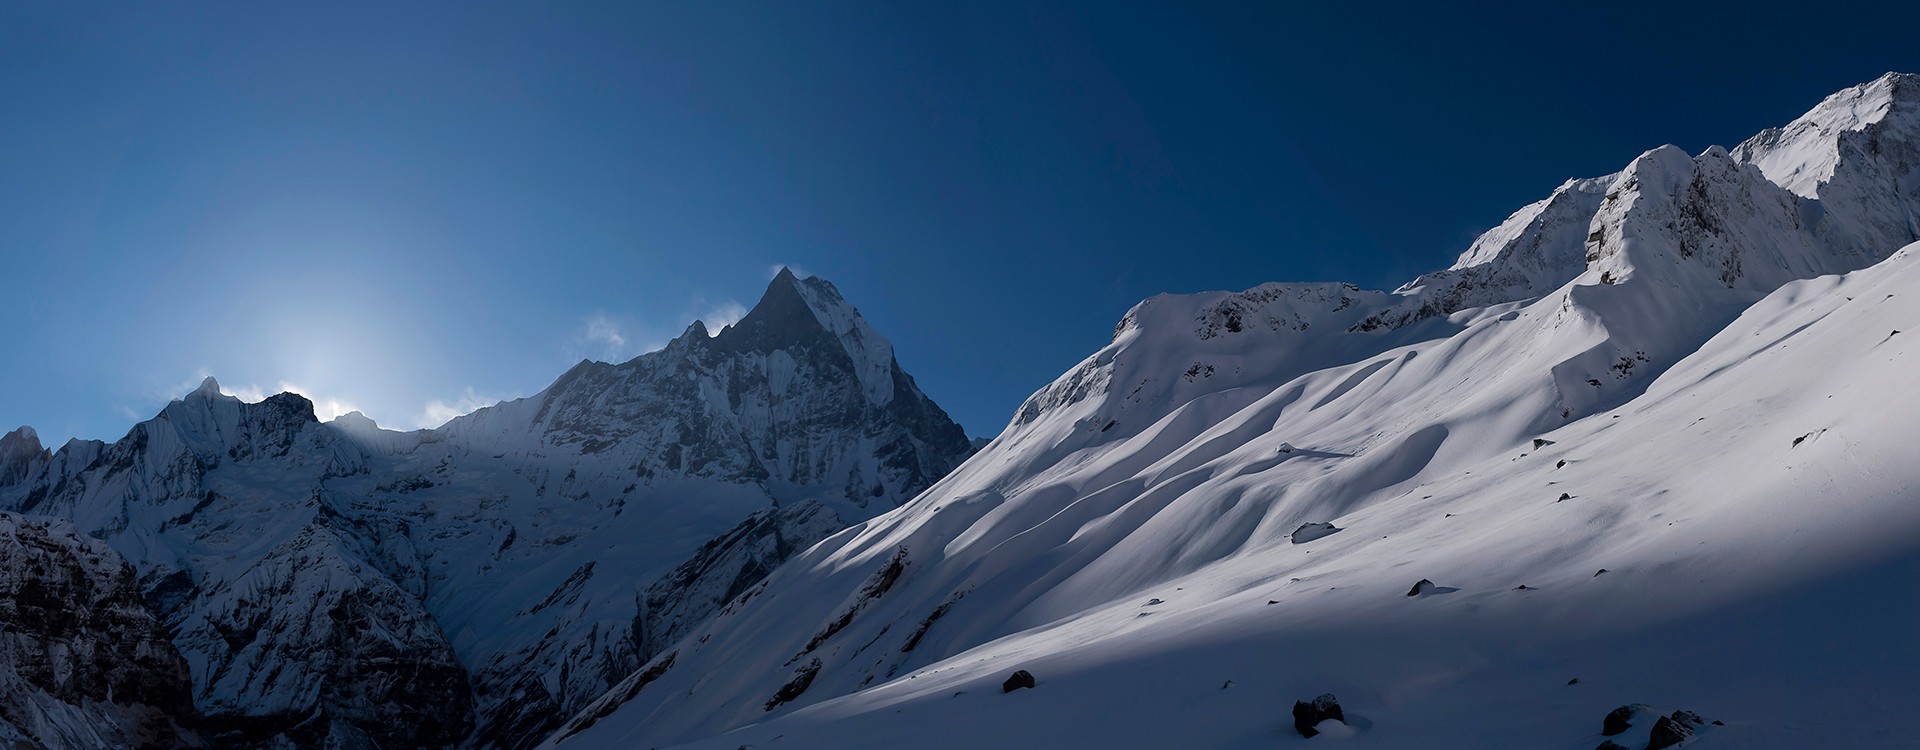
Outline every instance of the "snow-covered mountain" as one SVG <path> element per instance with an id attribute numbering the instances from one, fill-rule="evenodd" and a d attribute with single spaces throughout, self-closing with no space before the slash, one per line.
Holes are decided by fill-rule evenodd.
<path id="1" fill-rule="evenodd" d="M 138 573 L 142 593 L 191 670 L 198 726 L 211 743 L 240 747 L 521 747 L 537 742 L 564 718 L 647 661 L 657 650 L 801 548 L 916 495 L 973 452 L 967 436 L 898 368 L 889 345 L 829 283 L 781 272 L 758 305 L 739 323 L 712 335 L 698 322 L 663 349 L 619 365 L 584 361 L 535 396 L 486 408 L 430 431 L 388 432 L 356 413 L 322 425 L 304 397 L 286 393 L 249 405 L 207 382 L 113 444 L 76 440 L 51 453 L 25 428 L 0 440 L 0 509 L 65 519 L 120 551 Z"/>
<path id="2" fill-rule="evenodd" d="M 1455 265 L 1385 294 L 1338 284 L 1268 284 L 1245 292 L 1155 296 L 1129 311 L 1106 346 L 1029 398 L 994 442 L 906 506 L 836 534 L 799 555 L 568 721 L 548 741 L 562 750 L 678 746 L 722 748 L 1081 746 L 1267 747 L 1303 740 L 1286 706 L 1334 692 L 1347 718 L 1320 728 L 1373 747 L 1595 747 L 1609 711 L 1629 726 L 1614 741 L 1651 747 L 1681 733 L 1729 747 L 1907 747 L 1920 727 L 1908 674 L 1920 665 L 1920 610 L 1907 594 L 1920 575 L 1920 468 L 1907 458 L 1920 433 L 1911 397 L 1920 287 L 1920 77 L 1892 74 L 1834 95 L 1799 120 L 1728 150 L 1653 149 L 1610 177 L 1571 181 L 1478 239 Z M 1656 722 L 1639 703 L 1687 711 Z"/>

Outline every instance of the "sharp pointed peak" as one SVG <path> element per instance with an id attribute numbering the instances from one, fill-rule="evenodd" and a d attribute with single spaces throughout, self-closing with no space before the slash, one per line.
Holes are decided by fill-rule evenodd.
<path id="1" fill-rule="evenodd" d="M 44 450 L 36 431 L 30 426 L 24 425 L 0 437 L 0 455 L 11 453 L 37 454 Z"/>
<path id="2" fill-rule="evenodd" d="M 209 375 L 205 377 L 197 387 L 186 395 L 185 400 L 218 398 L 224 395 L 220 385 L 214 377 Z"/>
<path id="3" fill-rule="evenodd" d="M 353 410 L 335 417 L 327 423 L 340 427 L 352 429 L 378 429 L 378 423 L 359 410 Z"/>

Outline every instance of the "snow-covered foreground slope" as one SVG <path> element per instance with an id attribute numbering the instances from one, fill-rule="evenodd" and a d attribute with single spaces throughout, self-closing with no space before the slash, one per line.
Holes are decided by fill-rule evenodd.
<path id="1" fill-rule="evenodd" d="M 1594 748 L 1607 711 L 1634 702 L 1716 718 L 1694 743 L 1736 747 L 1905 747 L 1920 728 L 1907 675 L 1920 664 L 1920 611 L 1906 594 L 1920 575 L 1920 467 L 1905 459 L 1920 438 L 1909 394 L 1920 322 L 1920 256 L 1920 223 L 1920 79 L 1895 74 L 1835 95 L 1795 124 L 1728 151 L 1653 150 L 1596 189 L 1578 180 L 1491 232 L 1452 268 L 1387 296 L 1340 285 L 1268 285 L 1241 293 L 1159 297 L 1137 306 L 1117 328 L 1114 342 L 1031 397 L 995 442 L 908 506 L 834 536 L 802 554 L 562 727 L 556 747 L 976 747 L 1006 745 L 1264 747 L 1295 741 L 1291 702 L 1336 692 L 1350 717 L 1341 734 L 1370 747 L 1488 746 Z M 1001 694 L 1001 682 L 1024 668 L 1037 687 Z M 1644 747 L 1649 720 L 1617 741 Z M 1291 533 L 1330 521 L 1336 532 Z"/>

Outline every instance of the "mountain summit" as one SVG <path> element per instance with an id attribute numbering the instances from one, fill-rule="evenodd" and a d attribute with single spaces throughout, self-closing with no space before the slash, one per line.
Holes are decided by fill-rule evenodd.
<path id="1" fill-rule="evenodd" d="M 581 362 L 532 397 L 486 407 L 436 429 L 407 433 L 383 430 L 363 417 L 318 423 L 306 398 L 284 393 L 252 405 L 223 394 L 212 377 L 113 444 L 75 442 L 49 456 L 28 429 L 0 438 L 0 509 L 63 517 L 106 542 L 133 565 L 145 598 L 192 669 L 194 702 L 211 743 L 237 747 L 526 747 L 797 551 L 829 534 L 893 508 L 929 487 L 973 452 L 966 436 L 899 366 L 890 345 L 830 283 L 783 270 L 743 320 L 713 335 L 698 322 L 664 348 L 619 364 Z"/>

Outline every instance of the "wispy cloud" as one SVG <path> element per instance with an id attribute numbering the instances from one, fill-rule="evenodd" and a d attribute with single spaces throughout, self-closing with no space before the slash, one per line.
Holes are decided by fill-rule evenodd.
<path id="1" fill-rule="evenodd" d="M 797 276 L 803 278 L 812 277 L 814 274 L 799 265 L 787 263 L 778 263 L 768 266 L 767 275 L 769 279 L 775 278 L 783 267 L 789 269 Z"/>
<path id="2" fill-rule="evenodd" d="M 241 401 L 249 403 L 258 403 L 267 397 L 285 391 L 300 392 L 283 386 L 280 390 L 269 393 L 260 387 L 251 385 L 235 386 L 222 384 L 222 392 L 240 399 Z"/>
<path id="3" fill-rule="evenodd" d="M 203 380 L 211 375 L 210 369 L 206 367 L 197 368 L 191 377 L 177 381 L 162 381 L 157 378 L 151 378 L 140 395 L 139 400 L 160 404 L 164 404 L 183 397 L 197 388 Z M 153 415 L 148 414 L 137 418 L 143 419 Z"/>
<path id="4" fill-rule="evenodd" d="M 417 429 L 429 429 L 443 425 L 455 418 L 471 413 L 481 408 L 495 404 L 508 399 L 480 395 L 471 387 L 466 387 L 459 396 L 451 402 L 435 399 L 426 405 L 414 424 Z"/>
<path id="5" fill-rule="evenodd" d="M 614 361 L 623 356 L 627 349 L 627 339 L 620 326 L 603 312 L 597 312 L 585 319 L 584 344 L 592 351 L 598 351 L 606 361 Z"/>
<path id="6" fill-rule="evenodd" d="M 312 390 L 287 381 L 280 381 L 276 387 L 270 390 L 253 385 L 230 386 L 222 384 L 221 391 L 249 403 L 257 403 L 279 393 L 293 393 L 303 396 L 313 403 L 315 415 L 319 421 L 326 422 L 348 413 L 362 410 L 356 405 L 341 398 L 318 395 Z"/>
<path id="7" fill-rule="evenodd" d="M 710 310 L 699 318 L 705 325 L 711 335 L 717 335 L 721 329 L 734 325 L 748 313 L 748 309 L 736 300 L 726 299 L 716 304 L 710 305 L 701 304 Z"/>
<path id="8" fill-rule="evenodd" d="M 219 383 L 221 392 L 247 403 L 258 403 L 273 395 L 285 392 L 297 393 L 313 402 L 316 417 L 321 421 L 327 421 L 360 408 L 345 398 L 322 395 L 308 388 L 283 380 L 271 388 L 250 384 Z M 161 404 L 180 399 L 197 389 L 205 379 L 212 376 L 210 368 L 197 368 L 192 378 L 153 386 L 145 396 L 149 400 Z M 140 420 L 152 417 L 152 413 L 143 413 L 131 406 L 122 404 L 118 408 L 121 413 L 131 419 Z"/>

